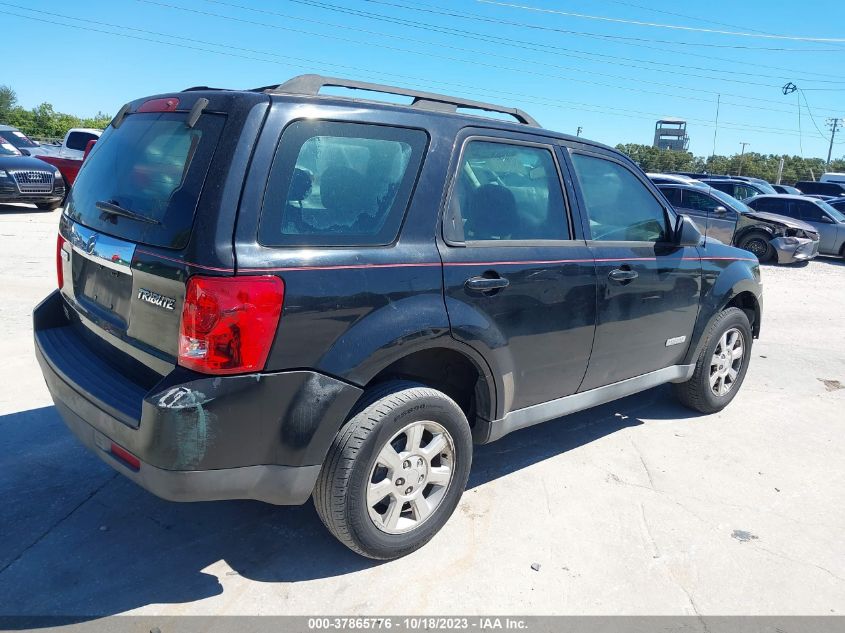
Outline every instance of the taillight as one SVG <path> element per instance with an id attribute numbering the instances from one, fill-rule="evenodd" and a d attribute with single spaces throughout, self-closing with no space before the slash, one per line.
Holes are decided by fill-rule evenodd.
<path id="1" fill-rule="evenodd" d="M 264 367 L 276 330 L 284 301 L 284 283 L 280 278 L 272 276 L 226 277 L 208 277 L 197 276 L 189 278 L 181 317 L 179 341 L 179 364 L 187 368 L 209 374 L 229 374 L 259 371 Z"/>
<path id="2" fill-rule="evenodd" d="M 56 261 L 57 283 L 59 289 L 63 288 L 64 283 L 63 274 L 63 263 L 64 253 L 63 247 L 66 241 L 66 239 L 59 233 L 57 237 L 56 252 Z"/>

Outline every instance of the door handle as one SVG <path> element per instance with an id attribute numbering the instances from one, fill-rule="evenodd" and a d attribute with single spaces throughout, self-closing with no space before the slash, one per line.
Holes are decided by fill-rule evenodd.
<path id="1" fill-rule="evenodd" d="M 476 292 L 487 293 L 505 288 L 509 285 L 509 280 L 498 276 L 494 277 L 476 276 L 466 280 L 465 285 L 467 290 Z"/>
<path id="2" fill-rule="evenodd" d="M 633 270 L 620 268 L 612 270 L 608 275 L 609 279 L 614 282 L 621 284 L 629 283 L 638 277 L 638 273 Z"/>

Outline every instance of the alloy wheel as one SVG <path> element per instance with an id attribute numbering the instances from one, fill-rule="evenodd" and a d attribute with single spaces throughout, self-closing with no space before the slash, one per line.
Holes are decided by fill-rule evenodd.
<path id="1" fill-rule="evenodd" d="M 410 424 L 394 435 L 382 448 L 377 457 L 369 478 L 366 493 L 366 501 L 370 519 L 379 530 L 389 534 L 402 534 L 415 529 L 432 516 L 444 499 L 454 474 L 454 443 L 448 431 L 441 425 L 432 421 L 418 421 Z"/>
<path id="2" fill-rule="evenodd" d="M 736 328 L 730 328 L 722 335 L 711 359 L 709 381 L 712 392 L 717 396 L 724 396 L 729 393 L 736 383 L 742 364 L 745 351 L 745 344 L 742 332 Z"/>

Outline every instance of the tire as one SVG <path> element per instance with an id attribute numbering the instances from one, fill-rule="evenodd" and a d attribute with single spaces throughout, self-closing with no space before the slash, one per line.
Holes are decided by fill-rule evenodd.
<path id="1" fill-rule="evenodd" d="M 686 382 L 673 384 L 673 389 L 680 402 L 690 408 L 705 414 L 718 412 L 725 408 L 737 394 L 744 380 L 748 367 L 753 339 L 750 324 L 747 316 L 740 308 L 731 307 L 720 312 L 705 334 L 704 343 L 697 359 L 692 377 Z M 743 351 L 738 365 L 731 355 L 726 354 L 727 359 L 722 362 L 722 353 L 716 355 L 717 349 L 725 350 L 725 335 L 736 331 L 741 335 L 740 344 Z M 723 374 L 721 383 L 717 380 L 715 387 L 711 382 L 715 374 Z M 730 378 L 730 369 L 725 375 L 722 366 L 732 368 L 736 373 L 735 377 Z M 716 391 L 721 391 L 727 386 L 727 392 L 717 394 Z"/>
<path id="2" fill-rule="evenodd" d="M 454 511 L 466 485 L 472 459 L 472 440 L 468 421 L 456 403 L 443 393 L 414 382 L 391 381 L 366 394 L 362 403 L 338 432 L 324 462 L 313 493 L 314 504 L 323 523 L 340 542 L 359 554 L 373 559 L 386 560 L 404 556 L 423 546 L 442 528 Z M 417 435 L 421 438 L 413 449 L 413 437 Z M 394 454 L 387 449 L 388 443 L 396 448 Z M 385 455 L 394 467 L 385 466 Z"/>
<path id="3" fill-rule="evenodd" d="M 57 202 L 45 203 L 37 203 L 36 205 L 39 210 L 46 211 L 52 211 L 58 208 L 62 205 L 62 201 L 55 201 Z"/>
<path id="4" fill-rule="evenodd" d="M 759 263 L 768 263 L 775 259 L 775 251 L 770 243 L 769 235 L 761 231 L 752 231 L 741 238 L 738 247 L 753 253 L 758 259 Z"/>

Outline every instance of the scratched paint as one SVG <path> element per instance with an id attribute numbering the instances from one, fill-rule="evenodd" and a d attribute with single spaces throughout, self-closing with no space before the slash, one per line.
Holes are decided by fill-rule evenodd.
<path id="1" fill-rule="evenodd" d="M 207 409 L 205 405 L 212 399 L 201 391 L 184 386 L 179 386 L 166 391 L 159 397 L 158 404 L 162 408 L 174 410 L 174 415 L 171 420 L 177 427 L 172 430 L 175 437 L 177 452 L 176 466 L 180 469 L 189 469 L 197 467 L 202 461 L 212 440 L 214 414 Z"/>

